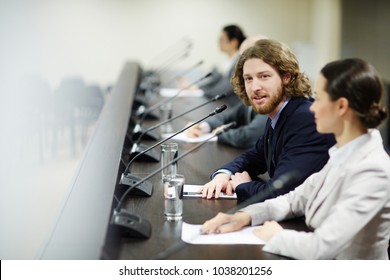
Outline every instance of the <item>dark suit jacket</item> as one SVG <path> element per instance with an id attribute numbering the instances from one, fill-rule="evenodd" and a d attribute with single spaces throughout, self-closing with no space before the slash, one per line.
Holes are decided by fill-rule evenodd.
<path id="1" fill-rule="evenodd" d="M 212 76 L 208 79 L 206 83 L 199 87 L 204 91 L 204 96 L 211 99 L 218 95 L 223 94 L 228 94 L 228 96 L 224 98 L 224 102 L 230 107 L 234 106 L 234 105 L 241 101 L 235 94 L 232 86 L 230 80 L 234 73 L 235 65 L 239 58 L 238 56 L 232 64 L 226 75 L 222 74 L 215 69 L 214 68 L 212 72 Z"/>
<path id="2" fill-rule="evenodd" d="M 335 144 L 334 136 L 329 134 L 319 134 L 316 130 L 313 114 L 308 110 L 312 103 L 308 100 L 303 98 L 292 98 L 281 113 L 275 128 L 273 136 L 273 142 L 274 152 L 273 157 L 275 164 L 275 170 L 267 170 L 266 157 L 267 152 L 265 140 L 270 124 L 270 119 L 268 119 L 264 135 L 258 140 L 254 147 L 250 149 L 230 162 L 220 168 L 231 170 L 232 173 L 247 171 L 253 179 L 253 182 L 244 183 L 237 186 L 236 191 L 239 200 L 244 200 L 262 191 L 260 202 L 289 192 L 302 183 L 311 174 L 318 171 L 324 166 L 328 159 L 328 149 Z M 279 176 L 293 170 L 298 171 L 299 176 L 280 189 L 273 189 L 270 184 Z M 258 175 L 268 172 L 271 179 L 266 182 L 258 178 Z"/>
<path id="3" fill-rule="evenodd" d="M 236 122 L 236 127 L 218 136 L 218 142 L 238 148 L 246 149 L 253 146 L 262 135 L 263 135 L 268 117 L 264 115 L 257 114 L 250 106 L 247 106 L 241 102 L 230 108 L 225 111 L 208 120 L 207 120 L 212 130 L 224 124 L 227 124 L 231 122 Z"/>

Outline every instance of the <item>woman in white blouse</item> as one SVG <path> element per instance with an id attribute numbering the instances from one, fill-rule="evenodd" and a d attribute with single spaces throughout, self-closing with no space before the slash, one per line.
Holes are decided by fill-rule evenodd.
<path id="1" fill-rule="evenodd" d="M 247 225 L 262 225 L 254 230 L 255 235 L 267 242 L 262 250 L 299 259 L 388 259 L 387 249 L 390 235 L 390 159 L 383 147 L 383 142 L 379 132 L 376 128 L 387 116 L 387 111 L 380 103 L 384 90 L 381 80 L 372 66 L 360 59 L 345 59 L 329 63 L 322 69 L 315 87 L 316 98 L 310 110 L 314 113 L 317 130 L 321 133 L 333 133 L 338 143 L 329 150 L 330 158 L 322 170 L 309 177 L 304 183 L 288 194 L 261 203 L 253 204 L 231 215 L 221 213 L 212 219 L 204 223 L 201 229 L 203 233 L 221 233 L 235 231 Z M 278 222 L 287 219 L 305 215 L 305 222 L 314 231 L 305 232 L 283 229 Z"/>

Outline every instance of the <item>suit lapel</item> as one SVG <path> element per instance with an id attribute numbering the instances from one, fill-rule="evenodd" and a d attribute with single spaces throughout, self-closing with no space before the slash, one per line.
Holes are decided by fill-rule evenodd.
<path id="1" fill-rule="evenodd" d="M 314 216 L 327 197 L 329 197 L 331 192 L 338 190 L 345 175 L 345 165 L 342 165 L 337 177 L 335 176 L 328 182 L 324 185 L 325 180 L 327 175 L 330 168 L 329 167 L 327 171 L 321 179 L 323 179 L 319 182 L 318 186 L 319 186 L 316 190 L 315 196 L 312 197 L 311 205 L 309 207 L 307 212 L 307 216 L 308 222 Z"/>
<path id="2" fill-rule="evenodd" d="M 338 167 L 338 176 L 333 176 L 333 178 L 324 186 L 325 179 L 330 169 L 330 164 L 325 165 L 321 173 L 323 173 L 321 177 L 317 182 L 317 186 L 310 197 L 307 204 L 306 213 L 306 218 L 308 222 L 312 219 L 326 198 L 329 197 L 330 193 L 337 190 L 341 187 L 341 183 L 346 174 L 346 170 L 350 162 L 357 162 L 361 161 L 364 157 L 374 149 L 375 149 L 377 144 L 375 140 L 371 138 L 370 140 L 361 146 L 343 163 Z"/>
<path id="3" fill-rule="evenodd" d="M 315 181 L 316 186 L 313 190 L 313 192 L 311 193 L 306 206 L 306 219 L 310 219 L 313 214 L 315 207 L 314 203 L 315 204 L 318 197 L 319 192 L 321 189 L 323 185 L 327 175 L 330 169 L 330 164 L 326 164 L 322 170 L 318 173 L 318 177 L 316 183 Z"/>
<path id="4" fill-rule="evenodd" d="M 277 144 L 279 140 L 280 133 L 287 119 L 302 103 L 303 102 L 308 101 L 304 98 L 291 98 L 287 105 L 285 107 L 280 114 L 279 118 L 275 127 L 273 134 L 272 144 L 274 148 L 274 155 L 279 151 L 277 148 Z"/>

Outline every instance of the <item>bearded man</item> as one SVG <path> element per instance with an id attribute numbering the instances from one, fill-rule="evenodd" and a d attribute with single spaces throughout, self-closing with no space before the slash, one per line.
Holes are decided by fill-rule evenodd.
<path id="1" fill-rule="evenodd" d="M 246 105 L 251 105 L 258 114 L 267 114 L 268 118 L 264 133 L 253 147 L 220 168 L 211 175 L 212 180 L 204 185 L 200 190 L 204 199 L 218 198 L 221 192 L 231 195 L 236 192 L 238 199 L 242 201 L 262 191 L 258 201 L 263 201 L 289 192 L 299 185 L 310 175 L 322 169 L 329 157 L 328 149 L 336 143 L 333 136 L 329 134 L 318 134 L 313 115 L 309 109 L 312 103 L 311 97 L 312 93 L 310 84 L 306 75 L 300 71 L 298 62 L 292 51 L 286 44 L 273 40 L 263 39 L 258 41 L 241 55 L 236 65 L 232 81 L 235 92 Z M 272 184 L 278 177 L 291 171 L 296 171 L 297 175 L 280 189 L 274 189 Z M 259 177 L 260 174 L 269 174 L 269 180 Z"/>

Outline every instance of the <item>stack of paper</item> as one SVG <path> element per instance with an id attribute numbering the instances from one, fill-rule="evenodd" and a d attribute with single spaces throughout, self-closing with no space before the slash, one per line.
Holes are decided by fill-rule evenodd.
<path id="1" fill-rule="evenodd" d="M 192 244 L 223 244 L 227 245 L 232 244 L 254 244 L 261 245 L 266 243 L 254 235 L 253 230 L 257 227 L 245 227 L 238 231 L 228 233 L 218 234 L 201 234 L 200 229 L 202 225 L 194 225 L 183 222 L 182 225 L 182 232 L 181 237 L 184 242 Z"/>
<path id="2" fill-rule="evenodd" d="M 198 137 L 188 137 L 185 132 L 183 132 L 177 135 L 172 138 L 171 139 L 183 142 L 190 143 L 198 143 L 206 140 L 214 135 L 215 134 L 210 133 L 204 134 Z M 209 139 L 209 142 L 212 142 L 217 141 L 217 137 L 216 137 Z M 165 138 L 166 138 L 172 135 L 173 134 L 163 134 L 162 137 Z"/>
<path id="3" fill-rule="evenodd" d="M 160 95 L 164 97 L 170 97 L 174 96 L 180 91 L 181 91 L 179 95 L 177 96 L 182 97 L 200 97 L 204 95 L 204 94 L 203 90 L 198 89 L 196 90 L 183 90 L 176 88 L 161 88 L 160 91 Z"/>

